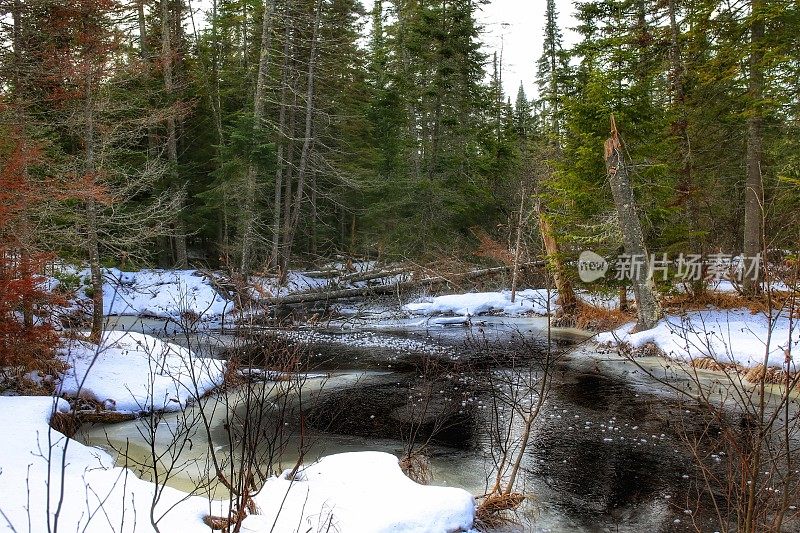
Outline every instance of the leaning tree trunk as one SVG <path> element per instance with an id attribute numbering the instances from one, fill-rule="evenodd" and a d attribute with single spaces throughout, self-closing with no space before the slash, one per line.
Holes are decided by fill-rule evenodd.
<path id="1" fill-rule="evenodd" d="M 559 248 L 551 225 L 538 199 L 535 204 L 535 208 L 538 220 L 539 228 L 545 251 L 549 267 L 553 274 L 554 281 L 558 295 L 558 302 L 560 306 L 559 314 L 562 316 L 571 317 L 576 315 L 578 306 L 577 299 L 574 290 L 559 253 Z"/>
<path id="2" fill-rule="evenodd" d="M 271 44 L 271 28 L 274 0 L 267 0 L 264 7 L 259 64 L 253 106 L 253 134 L 257 143 L 261 132 L 265 106 L 267 74 L 269 62 L 269 52 Z M 254 238 L 256 219 L 257 174 L 258 170 L 257 164 L 251 157 L 246 176 L 244 205 L 243 206 L 241 248 L 241 260 L 240 269 L 245 279 L 249 272 Z"/>
<path id="3" fill-rule="evenodd" d="M 762 153 L 762 122 L 761 101 L 763 97 L 764 75 L 762 63 L 765 52 L 761 49 L 765 28 L 764 22 L 761 17 L 763 10 L 763 0 L 752 0 L 751 44 L 749 84 L 750 112 L 747 121 L 747 138 L 746 161 L 747 171 L 745 197 L 745 214 L 743 252 L 744 260 L 742 266 L 744 274 L 752 273 L 743 277 L 744 294 L 753 295 L 760 291 L 760 269 L 756 257 L 762 253 L 763 212 L 763 185 L 761 169 Z"/>
<path id="4" fill-rule="evenodd" d="M 161 0 L 162 30 L 162 54 L 164 85 L 165 92 L 170 100 L 170 105 L 174 90 L 172 62 L 172 54 L 169 3 L 165 0 Z M 166 122 L 167 130 L 167 152 L 170 169 L 171 187 L 174 194 L 183 196 L 183 188 L 178 186 L 178 174 L 176 126 L 174 113 L 171 109 L 167 114 Z M 185 228 L 180 211 L 173 223 L 173 236 L 175 247 L 175 255 L 176 265 L 180 268 L 188 268 Z"/>
<path id="5" fill-rule="evenodd" d="M 621 144 L 613 115 L 611 119 L 611 137 L 605 141 L 605 159 L 615 205 L 620 223 L 626 253 L 634 261 L 640 261 L 644 269 L 644 275 L 639 271 L 632 271 L 632 283 L 637 305 L 638 321 L 636 331 L 649 329 L 655 326 L 661 316 L 661 310 L 657 298 L 653 281 L 647 273 L 648 255 L 645 245 L 641 224 L 637 213 L 635 199 L 632 187 L 624 161 Z"/>

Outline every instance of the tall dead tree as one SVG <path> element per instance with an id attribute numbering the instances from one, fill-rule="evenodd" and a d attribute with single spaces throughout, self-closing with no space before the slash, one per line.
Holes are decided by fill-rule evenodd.
<path id="1" fill-rule="evenodd" d="M 634 261 L 641 261 L 645 267 L 645 275 L 635 269 L 631 271 L 632 283 L 636 299 L 638 319 L 636 331 L 649 329 L 655 326 L 661 316 L 661 310 L 656 296 L 655 285 L 651 277 L 646 274 L 646 267 L 649 257 L 646 249 L 642 227 L 637 212 L 634 194 L 627 167 L 625 166 L 621 143 L 613 114 L 611 120 L 611 137 L 605 141 L 604 152 L 605 160 L 615 205 L 618 215 L 626 254 Z"/>
<path id="2" fill-rule="evenodd" d="M 297 181 L 294 204 L 291 211 L 287 210 L 286 214 L 289 218 L 285 238 L 285 252 L 280 271 L 285 275 L 291 255 L 293 242 L 303 204 L 305 180 L 308 173 L 312 151 L 313 141 L 313 122 L 315 111 L 314 105 L 315 87 L 315 73 L 317 58 L 320 22 L 321 18 L 322 0 L 317 0 L 315 10 L 306 84 L 305 121 L 303 143 L 297 173 Z"/>
<path id="3" fill-rule="evenodd" d="M 170 106 L 175 105 L 172 101 L 174 92 L 173 69 L 173 49 L 171 41 L 170 11 L 168 0 L 161 0 L 162 60 L 164 87 Z M 166 116 L 167 140 L 167 153 L 170 170 L 172 194 L 181 196 L 185 194 L 184 188 L 178 184 L 177 140 L 175 110 L 172 106 Z M 188 268 L 185 228 L 179 211 L 173 222 L 173 239 L 175 250 L 175 258 L 176 266 L 180 268 Z"/>
<path id="4" fill-rule="evenodd" d="M 284 157 L 284 137 L 286 137 L 286 127 L 290 80 L 290 75 L 293 31 L 290 22 L 291 2 L 287 1 L 285 6 L 284 21 L 284 35 L 283 58 L 281 70 L 281 85 L 278 124 L 278 133 L 281 137 L 277 144 L 277 165 L 275 178 L 273 210 L 271 250 L 269 264 L 270 269 L 276 269 L 279 265 L 280 250 L 281 244 L 282 198 L 285 162 Z"/>
<path id="5" fill-rule="evenodd" d="M 261 37 L 260 53 L 253 106 L 253 127 L 254 139 L 258 142 L 263 126 L 268 68 L 269 64 L 269 52 L 271 45 L 272 23 L 274 8 L 274 0 L 265 0 Z M 251 156 L 248 166 L 245 184 L 245 195 L 243 209 L 241 234 L 241 261 L 240 266 L 241 272 L 245 277 L 249 273 L 256 223 L 257 219 L 255 214 L 257 191 L 257 180 L 258 166 Z"/>
<path id="6" fill-rule="evenodd" d="M 750 296 L 759 292 L 760 286 L 759 265 L 756 258 L 762 251 L 762 239 L 764 211 L 764 196 L 761 165 L 763 157 L 762 134 L 763 119 L 762 104 L 764 85 L 764 76 L 763 61 L 764 57 L 763 42 L 765 29 L 763 0 L 752 0 L 751 5 L 749 72 L 748 92 L 750 101 L 747 122 L 747 137 L 746 160 L 747 173 L 745 195 L 745 216 L 743 246 L 744 261 L 742 266 L 745 274 L 743 280 L 744 292 Z"/>

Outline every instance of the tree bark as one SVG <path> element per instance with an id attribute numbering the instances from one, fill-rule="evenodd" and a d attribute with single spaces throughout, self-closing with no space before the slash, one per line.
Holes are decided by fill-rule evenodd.
<path id="1" fill-rule="evenodd" d="M 573 287 L 560 256 L 560 251 L 552 228 L 546 214 L 543 209 L 540 201 L 536 201 L 535 207 L 541 236 L 545 250 L 548 265 L 553 274 L 554 282 L 558 295 L 558 302 L 560 306 L 560 314 L 563 316 L 574 316 L 577 312 L 577 299 Z"/>
<path id="2" fill-rule="evenodd" d="M 426 286 L 433 286 L 445 284 L 457 281 L 466 281 L 509 271 L 513 266 L 501 266 L 455 274 L 448 276 L 432 276 L 421 279 L 381 285 L 374 285 L 365 287 L 328 290 L 316 290 L 292 294 L 285 296 L 268 299 L 271 305 L 285 305 L 351 298 L 367 295 L 390 294 L 403 290 Z M 519 264 L 519 268 L 545 267 L 545 262 L 541 261 Z"/>
<path id="3" fill-rule="evenodd" d="M 92 291 L 93 310 L 90 337 L 92 342 L 99 343 L 102 337 L 104 321 L 103 310 L 104 305 L 103 294 L 103 281 L 99 254 L 98 219 L 97 206 L 95 198 L 89 198 L 86 202 L 87 245 Z M 86 88 L 84 141 L 85 145 L 85 172 L 90 175 L 95 174 L 96 170 L 94 160 L 95 152 L 94 126 L 92 80 L 91 72 L 87 75 Z"/>
<path id="4" fill-rule="evenodd" d="M 524 217 L 524 209 L 526 192 L 524 187 L 521 192 L 520 208 L 518 216 L 518 221 L 516 231 L 516 241 L 514 251 L 514 258 L 512 274 L 511 293 L 511 303 L 515 303 L 519 267 L 519 262 L 521 250 L 522 237 Z"/>
<path id="5" fill-rule="evenodd" d="M 253 133 L 258 143 L 262 127 L 265 106 L 267 77 L 269 62 L 269 53 L 271 45 L 271 29 L 274 7 L 274 0 L 265 0 L 262 26 L 261 45 L 259 62 L 253 106 Z M 247 170 L 245 187 L 246 191 L 243 209 L 243 218 L 240 271 L 246 279 L 249 272 L 252 252 L 254 228 L 257 218 L 255 213 L 257 190 L 257 163 L 251 159 Z"/>
<path id="6" fill-rule="evenodd" d="M 764 8 L 763 0 L 751 0 L 751 49 L 749 61 L 749 90 L 750 106 L 747 122 L 747 138 L 746 161 L 747 172 L 745 196 L 745 212 L 743 254 L 745 260 L 742 266 L 745 273 L 755 269 L 754 275 L 745 275 L 743 281 L 744 294 L 753 295 L 760 291 L 760 273 L 754 258 L 762 252 L 764 206 L 762 172 L 761 165 L 763 156 L 762 139 L 762 103 L 764 82 L 763 61 L 764 54 L 762 41 L 764 37 L 765 25 L 762 17 Z"/>
<path id="7" fill-rule="evenodd" d="M 637 212 L 634 194 L 622 153 L 622 148 L 613 114 L 611 120 L 611 137 L 605 141 L 605 159 L 615 205 L 620 223 L 626 253 L 632 258 L 637 258 L 642 261 L 646 269 L 649 257 L 645 245 L 643 232 Z M 636 331 L 649 329 L 655 326 L 661 316 L 661 310 L 656 296 L 654 283 L 650 275 L 633 275 L 631 280 L 636 298 L 638 319 Z"/>
<path id="8" fill-rule="evenodd" d="M 284 158 L 284 144 L 286 140 L 286 120 L 288 101 L 290 63 L 289 59 L 292 51 L 292 36 L 290 20 L 291 3 L 287 2 L 286 6 L 285 21 L 282 73 L 281 74 L 281 92 L 279 108 L 278 129 L 279 136 L 277 152 L 277 166 L 275 180 L 273 208 L 271 255 L 269 262 L 270 269 L 276 269 L 279 265 L 281 242 L 282 198 L 282 192 L 285 163 Z"/>
<path id="9" fill-rule="evenodd" d="M 149 79 L 151 60 L 147 39 L 147 35 L 146 22 L 144 8 L 145 0 L 137 0 L 137 16 L 140 44 L 140 56 L 146 76 Z M 147 154 L 148 158 L 155 158 L 156 154 L 157 138 L 154 126 L 148 120 L 147 129 L 148 149 Z"/>
<path id="10" fill-rule="evenodd" d="M 173 105 L 172 96 L 174 91 L 172 55 L 169 0 L 161 0 L 162 32 L 162 55 L 164 86 L 170 105 Z M 167 152 L 171 178 L 170 186 L 174 194 L 183 196 L 185 192 L 178 182 L 177 142 L 175 117 L 172 108 L 167 114 L 166 122 L 167 132 Z M 183 269 L 188 268 L 188 261 L 184 223 L 181 217 L 182 203 L 179 212 L 172 224 L 176 266 Z"/>
<path id="11" fill-rule="evenodd" d="M 307 175 L 313 140 L 314 97 L 315 93 L 315 72 L 317 56 L 318 38 L 321 14 L 322 0 L 316 0 L 314 27 L 311 39 L 311 47 L 309 59 L 306 92 L 304 140 L 301 152 L 297 178 L 296 196 L 290 219 L 289 229 L 286 240 L 286 252 L 283 258 L 282 272 L 287 272 L 292 251 L 292 247 L 303 202 L 305 179 Z"/>

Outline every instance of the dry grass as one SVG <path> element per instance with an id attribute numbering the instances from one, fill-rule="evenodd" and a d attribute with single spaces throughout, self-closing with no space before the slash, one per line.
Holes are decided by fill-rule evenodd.
<path id="1" fill-rule="evenodd" d="M 203 522 L 212 530 L 227 530 L 230 524 L 230 520 L 226 517 L 207 515 L 203 518 Z"/>
<path id="2" fill-rule="evenodd" d="M 496 493 L 490 494 L 484 497 L 476 510 L 476 521 L 481 527 L 488 528 L 495 528 L 505 524 L 513 520 L 508 513 L 516 510 L 526 498 L 522 493 L 513 492 L 509 494 L 500 494 Z"/>
<path id="3" fill-rule="evenodd" d="M 240 373 L 241 363 L 238 357 L 235 356 L 228 359 L 225 364 L 225 369 L 223 377 L 223 382 L 222 389 L 229 389 L 237 387 L 243 384 L 247 379 Z"/>
<path id="4" fill-rule="evenodd" d="M 81 421 L 73 413 L 55 412 L 50 420 L 50 426 L 55 430 L 71 438 L 76 434 L 81 425 Z"/>
<path id="5" fill-rule="evenodd" d="M 721 363 L 710 357 L 704 357 L 690 360 L 690 366 L 703 370 L 716 371 L 723 371 L 731 367 L 729 365 L 725 365 Z"/>
<path id="6" fill-rule="evenodd" d="M 431 483 L 433 479 L 430 461 L 427 456 L 420 453 L 413 453 L 402 458 L 399 463 L 401 469 L 407 477 L 420 484 L 427 485 Z"/>
<path id="7" fill-rule="evenodd" d="M 507 246 L 495 240 L 484 230 L 478 227 L 474 227 L 469 230 L 479 242 L 479 246 L 475 252 L 476 256 L 495 260 L 509 266 L 514 264 L 514 254 L 509 250 Z"/>
<path id="8" fill-rule="evenodd" d="M 788 299 L 795 296 L 788 292 L 773 292 L 771 305 L 765 295 L 753 297 L 748 297 L 732 292 L 720 292 L 707 290 L 697 294 L 685 293 L 663 297 L 662 306 L 665 311 L 678 312 L 701 310 L 711 307 L 724 310 L 747 308 L 754 314 L 759 313 L 765 313 L 771 310 L 785 308 Z"/>
<path id="9" fill-rule="evenodd" d="M 705 357 L 691 360 L 689 364 L 693 367 L 705 370 L 721 372 L 731 372 L 741 375 L 744 380 L 752 384 L 758 384 L 763 378 L 766 384 L 781 385 L 787 384 L 787 377 L 790 383 L 795 381 L 796 377 L 796 373 L 788 373 L 784 369 L 773 367 L 766 368 L 760 364 L 753 367 L 746 367 L 732 363 L 722 363 L 709 357 Z M 800 388 L 800 382 L 794 384 L 794 388 Z"/>
<path id="10" fill-rule="evenodd" d="M 577 312 L 573 320 L 573 325 L 578 328 L 593 331 L 606 331 L 613 330 L 635 319 L 635 317 L 618 309 L 608 309 L 594 306 L 583 302 L 579 302 Z"/>

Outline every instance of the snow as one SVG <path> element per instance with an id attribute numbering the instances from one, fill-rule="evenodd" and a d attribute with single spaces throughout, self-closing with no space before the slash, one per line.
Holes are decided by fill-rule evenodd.
<path id="1" fill-rule="evenodd" d="M 157 489 L 160 496 L 155 509 L 160 530 L 205 533 L 210 530 L 201 520 L 211 509 L 216 514 L 221 514 L 221 504 L 167 487 L 160 487 L 139 479 L 129 470 L 113 466 L 113 459 L 101 449 L 88 447 L 49 428 L 50 415 L 55 411 L 65 411 L 70 408 L 66 401 L 49 397 L 28 397 L 0 397 L 0 447 L 3 451 L 0 458 L 0 530 L 48 532 L 48 520 L 53 524 L 54 514 L 59 505 L 59 494 L 63 494 L 58 521 L 59 530 L 97 532 L 116 531 L 120 533 L 154 531 L 148 515 Z M 47 506 L 48 498 L 50 502 L 49 515 Z"/>
<path id="2" fill-rule="evenodd" d="M 353 288 L 361 288 L 371 285 L 390 285 L 409 280 L 409 274 L 396 274 L 372 279 L 368 281 L 361 281 L 353 282 L 342 279 L 338 276 L 328 277 L 312 277 L 301 271 L 289 271 L 283 284 L 275 277 L 251 276 L 250 281 L 252 285 L 250 296 L 255 300 L 273 297 L 281 297 L 298 293 Z M 375 262 L 362 262 L 353 264 L 354 274 L 367 272 L 375 267 Z M 352 274 L 341 264 L 336 263 L 325 266 L 327 268 L 335 268 L 345 275 Z"/>
<path id="3" fill-rule="evenodd" d="M 630 333 L 634 324 L 627 324 L 612 332 L 601 333 L 594 338 L 598 343 L 616 346 L 620 343 L 627 343 L 636 349 L 650 343 L 657 346 L 669 357 L 687 361 L 700 358 L 710 357 L 721 363 L 733 363 L 748 367 L 763 364 L 770 327 L 768 317 L 763 313 L 754 314 L 746 309 L 730 310 L 709 310 L 690 312 L 680 316 L 671 315 L 661 319 L 654 328 L 636 333 Z M 772 334 L 769 340 L 769 353 L 768 366 L 780 367 L 785 365 L 785 350 L 791 346 L 792 353 L 800 353 L 800 327 L 785 314 L 775 313 L 772 325 Z M 791 362 L 791 371 L 796 370 L 796 364 Z"/>
<path id="4" fill-rule="evenodd" d="M 292 532 L 297 531 L 341 531 L 345 533 L 441 533 L 467 531 L 472 527 L 475 509 L 474 497 L 463 489 L 419 485 L 404 475 L 395 456 L 380 452 L 356 452 L 327 456 L 300 471 L 293 480 L 288 479 L 289 471 L 270 479 L 255 499 L 260 515 L 250 515 L 243 523 L 243 530 L 254 533 L 268 531 Z"/>
<path id="5" fill-rule="evenodd" d="M 114 466 L 112 458 L 105 452 L 66 438 L 48 426 L 52 412 L 70 410 L 67 402 L 56 397 L 0 397 L 0 449 L 0 530 L 19 531 L 47 531 L 63 493 L 58 522 L 60 530 L 96 532 L 141 532 L 154 530 L 150 521 L 150 509 L 156 495 L 155 513 L 160 531 L 209 532 L 202 519 L 210 514 L 222 517 L 226 514 L 222 503 L 136 478 L 130 470 Z M 475 504 L 472 495 L 462 489 L 419 485 L 402 474 L 395 456 L 378 452 L 356 452 L 329 456 L 300 470 L 293 480 L 287 479 L 288 470 L 282 476 L 270 478 L 255 498 L 259 513 L 245 518 L 243 530 L 251 532 L 340 531 L 348 533 L 432 533 L 468 531 L 473 523 Z"/>
<path id="6" fill-rule="evenodd" d="M 548 312 L 548 291 L 551 313 L 556 307 L 556 292 L 545 289 L 527 289 L 516 292 L 516 301 L 511 303 L 511 291 L 466 293 L 430 297 L 403 306 L 403 310 L 412 314 L 423 315 L 448 314 L 464 316 L 472 316 L 489 313 L 503 313 L 509 315 L 518 315 L 532 313 L 543 315 Z"/>
<path id="7" fill-rule="evenodd" d="M 233 305 L 217 293 L 205 276 L 194 270 L 168 270 L 144 269 L 137 272 L 126 272 L 116 269 L 105 269 L 104 274 L 104 315 L 131 315 L 178 319 L 187 312 L 203 319 L 210 319 L 219 317 L 233 309 Z M 82 278 L 88 277 L 88 271 L 83 271 Z"/>
<path id="8" fill-rule="evenodd" d="M 156 411 L 177 411 L 223 382 L 224 364 L 221 360 L 196 357 L 187 349 L 142 333 L 118 331 L 109 331 L 104 334 L 100 345 L 75 340 L 61 349 L 60 357 L 71 366 L 61 377 L 57 393 L 70 397 L 80 396 L 102 402 L 107 409 L 133 413 Z"/>

